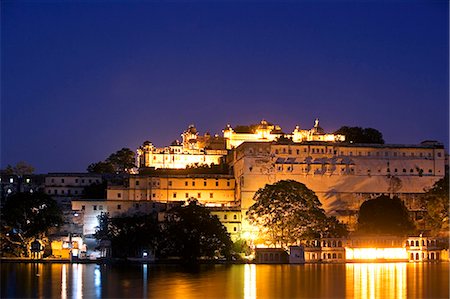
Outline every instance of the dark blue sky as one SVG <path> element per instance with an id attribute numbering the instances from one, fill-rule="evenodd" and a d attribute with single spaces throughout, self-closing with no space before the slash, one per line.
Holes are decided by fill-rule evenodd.
<path id="1" fill-rule="evenodd" d="M 111 153 L 123 147 L 135 148 L 147 139 L 162 147 L 177 138 L 189 124 L 194 123 L 201 132 L 221 133 L 221 129 L 228 123 L 232 125 L 255 123 L 263 118 L 279 124 L 289 133 L 297 123 L 303 128 L 310 128 L 317 116 L 326 131 L 333 131 L 344 125 L 379 128 L 388 143 L 417 143 L 426 139 L 436 139 L 448 146 L 448 49 L 448 1 L 299 1 L 282 3 L 253 1 L 243 2 L 173 2 L 169 3 L 128 1 L 39 2 L 1 1 L 1 167 L 24 160 L 35 166 L 38 172 L 67 171 L 84 171 L 88 164 L 104 159 Z"/>

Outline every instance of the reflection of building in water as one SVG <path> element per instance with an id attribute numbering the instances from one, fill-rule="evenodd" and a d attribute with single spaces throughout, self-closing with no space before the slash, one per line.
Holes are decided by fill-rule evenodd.
<path id="1" fill-rule="evenodd" d="M 245 264 L 244 269 L 244 299 L 256 299 L 256 266 L 253 264 Z"/>
<path id="2" fill-rule="evenodd" d="M 346 275 L 347 279 L 346 286 L 346 298 L 407 298 L 407 294 L 406 263 L 348 263 L 346 266 Z"/>

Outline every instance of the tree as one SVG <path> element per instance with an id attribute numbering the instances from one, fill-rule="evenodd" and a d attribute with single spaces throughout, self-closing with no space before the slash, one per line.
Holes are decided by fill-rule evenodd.
<path id="1" fill-rule="evenodd" d="M 208 209 L 200 205 L 197 200 L 191 198 L 186 206 L 181 206 L 173 208 L 168 212 L 167 219 L 164 224 L 163 232 L 165 237 L 162 249 L 164 256 L 177 256 L 183 258 L 184 261 L 189 262 L 195 261 L 199 258 L 205 258 L 223 257 L 230 258 L 232 243 L 229 234 L 216 215 L 211 215 Z"/>
<path id="2" fill-rule="evenodd" d="M 448 233 L 449 225 L 449 177 L 447 171 L 445 177 L 438 181 L 423 195 L 421 200 L 423 204 L 426 209 L 427 213 L 425 217 L 426 222 L 432 230 L 438 231 L 444 231 Z"/>
<path id="3" fill-rule="evenodd" d="M 391 197 L 383 195 L 376 198 L 365 201 L 361 206 L 359 211 L 357 231 L 360 233 L 369 234 L 385 234 L 402 236 L 414 232 L 415 227 L 411 220 L 407 209 L 403 202 L 397 197 L 389 198 Z"/>
<path id="4" fill-rule="evenodd" d="M 23 177 L 24 175 L 28 175 L 33 173 L 35 169 L 34 168 L 33 166 L 23 161 L 19 161 L 15 166 L 12 166 L 8 164 L 6 168 L 5 169 L 5 173 L 9 175 L 16 175 L 20 177 Z"/>
<path id="5" fill-rule="evenodd" d="M 133 151 L 128 148 L 123 148 L 117 151 L 109 156 L 105 161 L 101 161 L 91 164 L 87 167 L 87 171 L 91 173 L 98 173 L 102 174 L 109 173 L 129 173 L 131 169 L 135 167 L 135 155 Z"/>
<path id="6" fill-rule="evenodd" d="M 283 246 L 296 243 L 302 239 L 308 239 L 322 237 L 338 237 L 345 236 L 347 232 L 346 226 L 339 222 L 333 217 L 327 217 L 324 211 L 321 207 L 321 203 L 313 191 L 307 188 L 304 184 L 291 180 L 284 180 L 271 185 L 267 185 L 256 192 L 254 196 L 255 203 L 250 208 L 247 214 L 250 222 L 257 225 L 265 240 L 274 245 L 279 244 Z"/>
<path id="7" fill-rule="evenodd" d="M 101 214 L 99 217 L 99 226 L 98 226 L 94 237 L 99 240 L 107 240 L 111 241 L 112 253 L 114 257 L 141 257 L 144 250 L 151 250 L 156 253 L 160 239 L 160 232 L 157 220 L 156 214 L 136 215 L 123 215 L 116 217 L 110 217 L 109 214 Z"/>
<path id="8" fill-rule="evenodd" d="M 105 174 L 110 173 L 114 173 L 114 168 L 112 164 L 113 163 L 108 162 L 100 161 L 99 162 L 90 164 L 87 169 L 88 172 L 91 173 Z"/>
<path id="9" fill-rule="evenodd" d="M 342 126 L 341 128 L 334 132 L 334 134 L 338 134 L 345 135 L 345 141 L 352 143 L 359 143 L 380 144 L 384 144 L 383 136 L 381 132 L 375 129 L 371 128 L 352 127 L 346 126 Z"/>
<path id="10" fill-rule="evenodd" d="M 4 233 L 11 238 L 2 239 L 2 242 L 21 243 L 22 246 L 26 246 L 33 238 L 42 238 L 50 228 L 61 225 L 63 222 L 62 213 L 56 202 L 49 196 L 43 193 L 34 192 L 36 193 L 17 193 L 10 196 L 5 203 L 1 211 L 2 215 L 2 228 L 3 232 L 7 231 L 12 233 Z M 13 242 L 13 234 L 15 240 Z"/>
<path id="11" fill-rule="evenodd" d="M 85 187 L 84 186 L 84 191 L 82 197 L 86 199 L 105 199 L 106 197 L 107 184 L 105 180 L 104 182 L 100 183 L 92 183 L 92 184 Z"/>

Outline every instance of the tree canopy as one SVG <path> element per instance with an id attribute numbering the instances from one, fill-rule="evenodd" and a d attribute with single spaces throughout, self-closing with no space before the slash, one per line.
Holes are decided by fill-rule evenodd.
<path id="1" fill-rule="evenodd" d="M 216 215 L 211 214 L 209 210 L 201 205 L 194 199 L 190 199 L 187 205 L 176 207 L 170 210 L 167 215 L 167 219 L 164 224 L 164 233 L 165 237 L 162 251 L 165 256 L 176 256 L 181 257 L 186 261 L 194 261 L 201 257 L 211 258 L 219 256 L 230 258 L 233 243 L 230 238 L 229 234 Z"/>
<path id="2" fill-rule="evenodd" d="M 324 211 L 321 207 L 321 203 L 313 191 L 309 189 L 303 184 L 299 182 L 291 180 L 283 180 L 271 185 L 267 185 L 256 192 L 254 196 L 255 204 L 251 206 L 248 212 L 249 221 L 259 227 L 265 241 L 275 245 L 279 244 L 283 246 L 296 243 L 300 240 L 322 237 L 339 237 L 347 235 L 347 228 L 334 217 L 327 217 Z"/>
<path id="3" fill-rule="evenodd" d="M 438 231 L 444 231 L 448 233 L 449 227 L 449 177 L 447 171 L 445 177 L 436 182 L 422 197 L 423 204 L 426 209 L 427 213 L 425 218 L 427 225 L 433 230 Z"/>
<path id="4" fill-rule="evenodd" d="M 28 243 L 35 238 L 40 238 L 46 234 L 50 228 L 61 225 L 63 222 L 62 213 L 56 202 L 47 194 L 35 192 L 36 193 L 17 193 L 10 196 L 6 201 L 1 211 L 2 217 L 2 241 L 2 248 L 4 245 L 3 243 L 13 243 L 20 246 L 25 250 Z"/>
<path id="5" fill-rule="evenodd" d="M 91 173 L 129 173 L 131 169 L 135 167 L 135 153 L 131 149 L 127 148 L 122 148 L 109 156 L 106 160 L 91 164 L 87 167 L 87 171 Z"/>
<path id="6" fill-rule="evenodd" d="M 15 166 L 12 166 L 8 164 L 4 171 L 6 173 L 4 174 L 21 176 L 32 174 L 34 171 L 35 170 L 33 166 L 23 161 L 19 161 Z"/>
<path id="7" fill-rule="evenodd" d="M 414 232 L 415 227 L 409 216 L 408 210 L 402 201 L 397 197 L 389 198 L 391 197 L 383 195 L 376 198 L 365 201 L 361 206 L 359 211 L 357 231 L 360 233 L 369 234 L 385 234 L 402 236 Z"/>
<path id="8" fill-rule="evenodd" d="M 123 215 L 116 217 L 110 217 L 109 214 L 101 214 L 99 217 L 99 226 L 96 231 L 95 236 L 98 240 L 107 240 L 111 241 L 112 252 L 114 257 L 141 257 L 144 250 L 151 250 L 155 253 L 158 249 L 157 247 L 160 236 L 160 231 L 155 214 L 141 215 Z"/>
<path id="9" fill-rule="evenodd" d="M 342 126 L 341 128 L 334 132 L 334 134 L 338 134 L 345 135 L 345 141 L 352 143 L 360 143 L 379 144 L 383 144 L 385 143 L 381 132 L 377 130 L 372 128 L 352 127 L 346 126 Z"/>

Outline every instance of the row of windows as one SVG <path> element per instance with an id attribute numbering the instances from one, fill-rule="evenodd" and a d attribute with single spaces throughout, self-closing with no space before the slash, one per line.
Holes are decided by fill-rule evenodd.
<path id="1" fill-rule="evenodd" d="M 173 192 L 173 198 L 177 198 L 177 192 Z M 214 197 L 213 193 L 209 193 L 209 198 L 213 198 Z M 188 198 L 189 198 L 189 193 L 185 193 L 185 197 Z M 199 196 L 196 198 L 201 198 L 201 193 L 196 194 Z M 156 194 L 152 194 L 154 195 Z M 156 196 L 152 196 L 154 197 Z"/>
<path id="2" fill-rule="evenodd" d="M 69 189 L 68 188 L 67 192 L 64 190 L 60 190 L 59 194 L 57 189 L 54 189 L 53 192 L 53 194 L 58 195 L 56 194 L 67 195 L 72 195 L 72 191 Z M 82 191 L 78 192 L 78 190 L 74 190 L 73 194 L 76 195 L 84 193 Z M 47 192 L 48 194 L 52 194 L 52 190 L 49 189 Z"/>
<path id="3" fill-rule="evenodd" d="M 60 181 L 61 183 L 65 183 L 65 179 L 63 178 L 61 178 Z M 51 180 L 51 183 L 55 183 L 55 179 L 53 177 Z M 89 182 L 87 183 L 91 183 L 94 181 L 91 179 L 86 180 Z M 79 183 L 79 179 L 75 179 L 75 183 Z M 85 179 L 81 179 L 81 183 L 85 183 Z M 95 183 L 99 183 L 99 179 L 95 179 Z"/>
<path id="4" fill-rule="evenodd" d="M 220 181 L 216 180 L 215 185 L 216 187 L 219 186 L 219 182 Z M 227 185 L 228 187 L 231 186 L 231 183 L 228 179 L 227 181 Z M 171 181 L 169 181 L 168 184 L 169 186 L 173 186 L 173 182 Z M 207 181 L 205 181 L 207 180 L 203 181 L 203 186 L 207 186 Z M 192 186 L 195 186 L 197 182 L 193 181 L 191 183 Z M 187 186 L 189 185 L 189 182 L 187 181 L 185 181 L 184 185 Z M 139 185 L 137 180 L 136 183 L 137 181 L 136 185 Z"/>
<path id="5" fill-rule="evenodd" d="M 407 157 L 405 156 L 415 157 L 416 153 L 412 151 L 408 156 L 406 152 L 393 152 L 385 151 L 384 154 L 385 157 L 392 156 L 397 157 Z M 333 149 L 328 149 L 328 151 L 323 148 L 312 148 L 310 152 L 314 154 L 332 154 L 337 155 L 338 151 Z M 382 156 L 384 152 L 360 152 L 362 151 L 356 152 L 351 151 L 347 154 L 353 157 L 353 154 L 360 156 L 367 155 L 365 156 L 370 156 L 374 153 L 374 156 Z M 291 154 L 294 152 L 290 149 L 283 148 L 282 150 L 275 149 L 275 154 Z M 421 151 L 417 156 L 420 157 L 427 157 L 431 158 L 432 156 L 431 152 L 426 153 Z M 295 151 L 298 156 L 301 153 L 300 149 L 296 149 Z M 307 147 L 303 149 L 303 153 L 308 153 Z M 443 155 L 439 151 L 436 156 L 440 157 Z M 345 151 L 340 151 L 340 155 L 345 155 Z M 254 153 L 252 149 L 250 149 L 250 153 Z"/>
<path id="6" fill-rule="evenodd" d="M 25 181 L 25 183 L 31 183 L 31 179 L 30 178 L 26 178 Z M 12 178 L 9 178 L 9 183 L 12 183 L 10 184 L 14 183 L 14 178 L 10 177 Z M 1 179 L 0 177 L 0 181 L 1 183 Z"/>

